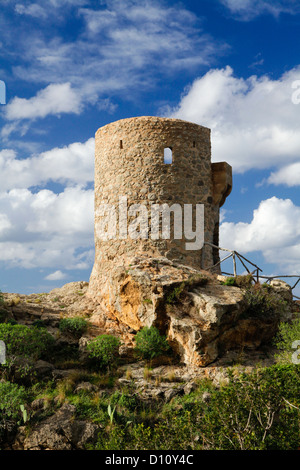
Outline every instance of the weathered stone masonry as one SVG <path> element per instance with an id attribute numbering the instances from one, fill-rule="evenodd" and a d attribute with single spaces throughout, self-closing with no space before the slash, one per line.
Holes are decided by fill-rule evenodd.
<path id="1" fill-rule="evenodd" d="M 176 119 L 152 117 L 135 117 L 114 122 L 97 130 L 95 138 L 95 228 L 100 220 L 96 210 L 104 203 L 118 206 L 120 196 L 127 196 L 129 206 L 136 203 L 144 204 L 150 207 L 152 203 L 160 204 L 167 203 L 170 207 L 173 203 L 186 204 L 205 204 L 205 242 L 218 244 L 219 209 L 230 192 L 232 184 L 231 167 L 225 162 L 211 164 L 210 130 L 196 124 Z M 141 256 L 164 257 L 198 269 L 211 267 L 218 259 L 218 253 L 209 246 L 205 246 L 202 250 L 187 251 L 185 247 L 186 240 L 143 239 L 133 240 L 129 237 L 125 240 L 117 238 L 105 241 L 99 239 L 95 229 L 95 261 L 90 280 L 89 292 L 94 296 L 102 294 L 112 265 L 128 266 L 134 257 Z M 172 148 L 172 164 L 164 163 L 164 148 Z"/>

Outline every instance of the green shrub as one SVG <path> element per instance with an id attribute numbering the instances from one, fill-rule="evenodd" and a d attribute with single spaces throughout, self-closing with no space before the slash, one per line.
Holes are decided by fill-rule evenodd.
<path id="1" fill-rule="evenodd" d="M 0 326 L 0 338 L 6 345 L 7 355 L 16 355 L 38 359 L 42 358 L 45 354 L 49 352 L 54 343 L 54 338 L 44 328 L 30 327 L 18 324 L 2 323 Z"/>
<path id="2" fill-rule="evenodd" d="M 169 351 L 170 349 L 169 345 L 165 337 L 161 335 L 158 329 L 152 326 L 143 328 L 135 335 L 135 351 L 144 359 L 152 359 Z"/>
<path id="3" fill-rule="evenodd" d="M 27 399 L 27 393 L 24 387 L 8 382 L 0 382 L 0 441 L 4 435 L 6 431 L 11 431 L 16 425 L 21 423 L 24 415 L 22 411 L 21 406 L 25 404 Z"/>
<path id="4" fill-rule="evenodd" d="M 59 329 L 63 332 L 68 333 L 77 338 L 81 337 L 83 333 L 87 330 L 88 324 L 87 320 L 83 318 L 79 317 L 73 317 L 71 318 L 64 318 L 60 320 L 59 325 Z"/>
<path id="5" fill-rule="evenodd" d="M 173 285 L 171 289 L 167 292 L 165 297 L 167 305 L 168 304 L 173 304 L 175 303 L 182 298 L 183 294 L 185 294 L 190 288 L 194 287 L 203 286 L 207 284 L 209 280 L 205 275 L 201 274 L 192 276 L 188 279 L 178 284 Z"/>
<path id="6" fill-rule="evenodd" d="M 0 400 L 1 418 L 5 417 L 14 419 L 18 418 L 22 415 L 20 412 L 20 405 L 25 403 L 27 399 L 27 393 L 24 387 L 13 383 L 8 382 L 4 382 L 0 381 Z"/>
<path id="7" fill-rule="evenodd" d="M 230 286 L 234 286 L 242 288 L 250 288 L 252 284 L 253 278 L 254 277 L 250 274 L 246 275 L 239 275 L 234 277 L 230 277 L 226 278 L 226 280 L 221 282 L 222 285 Z"/>
<path id="8" fill-rule="evenodd" d="M 183 293 L 186 288 L 186 284 L 183 280 L 183 282 L 177 286 L 174 287 L 168 294 L 166 298 L 166 303 L 168 304 L 172 304 L 176 302 L 180 299 L 181 294 Z"/>
<path id="9" fill-rule="evenodd" d="M 110 335 L 105 335 L 105 334 L 97 337 L 93 340 L 87 345 L 87 351 L 89 352 L 89 356 L 101 369 L 110 368 L 115 365 L 118 355 L 121 342 L 117 337 Z"/>
<path id="10" fill-rule="evenodd" d="M 293 348 L 294 341 L 300 341 L 300 318 L 292 320 L 290 323 L 286 322 L 279 323 L 278 332 L 274 340 L 274 345 L 279 349 L 279 353 L 275 355 L 276 360 L 281 363 L 290 364 L 293 360 L 293 354 L 298 352 Z M 300 354 L 298 354 L 297 363 L 299 360 Z"/>
<path id="11" fill-rule="evenodd" d="M 141 423 L 141 415 L 135 418 L 130 415 L 130 423 L 116 419 L 113 426 L 100 433 L 95 449 L 151 450 L 295 450 L 299 447 L 300 423 L 299 401 L 300 391 L 300 369 L 294 366 L 280 366 L 276 365 L 269 368 L 256 370 L 248 374 L 241 374 L 237 377 L 229 373 L 229 382 L 221 387 L 209 387 L 209 401 L 203 401 L 203 388 L 195 391 L 190 395 L 176 398 L 158 410 L 153 420 L 146 424 L 144 419 Z"/>
<path id="12" fill-rule="evenodd" d="M 228 384 L 212 394 L 210 402 L 201 419 L 200 430 L 206 444 L 217 450 L 275 450 L 292 449 L 296 450 L 299 444 L 299 401 L 300 391 L 299 370 L 294 366 L 272 366 L 272 367 L 255 371 L 250 374 L 242 374 L 237 377 L 231 376 Z"/>
<path id="13" fill-rule="evenodd" d="M 235 278 L 235 284 L 237 287 L 244 288 L 251 288 L 253 281 L 253 276 L 252 274 L 249 274 L 245 275 L 237 275 Z"/>
<path id="14" fill-rule="evenodd" d="M 135 411 L 139 404 L 138 397 L 134 394 L 127 393 L 123 391 L 121 392 L 117 390 L 117 391 L 112 394 L 110 400 L 111 406 L 113 406 L 118 405 L 118 406 L 127 410 L 131 412 Z"/>
<path id="15" fill-rule="evenodd" d="M 244 315 L 246 317 L 255 317 L 267 319 L 271 319 L 275 321 L 280 319 L 283 315 L 287 313 L 288 306 L 287 302 L 283 300 L 281 296 L 272 289 L 273 288 L 269 289 L 259 285 L 256 285 L 246 290 L 245 297 L 247 304 L 247 309 Z"/>
<path id="16" fill-rule="evenodd" d="M 236 285 L 235 280 L 235 278 L 233 277 L 229 277 L 227 278 L 226 279 L 226 280 L 221 282 L 222 285 L 230 286 L 234 286 Z"/>

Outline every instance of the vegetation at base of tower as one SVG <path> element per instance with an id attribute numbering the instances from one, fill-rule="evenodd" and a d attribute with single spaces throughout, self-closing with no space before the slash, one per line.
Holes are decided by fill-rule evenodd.
<path id="1" fill-rule="evenodd" d="M 119 352 L 119 348 L 121 343 L 119 339 L 115 336 L 109 335 L 104 334 L 97 337 L 90 342 L 87 346 L 87 350 L 90 358 L 94 360 L 94 364 L 101 369 L 105 369 L 110 368 L 116 365 L 117 359 Z"/>
<path id="2" fill-rule="evenodd" d="M 300 424 L 300 367 L 290 361 L 286 355 L 286 360 L 267 368 L 257 367 L 247 372 L 232 367 L 228 372 L 228 380 L 217 386 L 207 379 L 198 379 L 195 389 L 189 394 L 178 394 L 168 401 L 163 398 L 144 399 L 136 389 L 134 374 L 127 374 L 125 385 L 117 380 L 121 375 L 116 367 L 96 369 L 87 363 L 80 364 L 77 370 L 56 380 L 49 376 L 28 382 L 20 375 L 12 375 L 8 381 L 5 366 L 0 366 L 0 450 L 7 444 L 7 436 L 15 434 L 19 426 L 26 426 L 27 434 L 45 419 L 53 415 L 65 402 L 74 405 L 76 410 L 76 419 L 91 422 L 102 427 L 95 442 L 87 446 L 87 450 L 268 450 L 295 450 L 299 447 Z M 89 344 L 95 358 L 106 358 L 105 365 L 117 352 L 118 338 L 104 334 Z M 280 327 L 280 347 L 289 352 L 290 342 L 299 334 L 299 319 Z M 148 377 L 146 386 L 152 384 L 158 387 L 161 382 L 175 388 L 185 386 L 184 378 L 164 377 L 159 380 L 154 368 Z M 31 339 L 39 344 L 41 328 L 25 327 L 32 330 Z M 43 402 L 43 407 L 37 412 L 30 404 L 37 399 Z M 3 324 L 2 331 L 18 331 L 15 325 Z M 36 357 L 36 351 L 27 340 L 27 357 L 31 354 Z M 89 382 L 93 388 L 77 390 L 78 384 Z M 19 338 L 11 351 L 20 351 Z M 107 351 L 105 344 L 110 346 Z"/>
<path id="3" fill-rule="evenodd" d="M 145 327 L 138 331 L 135 337 L 135 350 L 138 355 L 144 359 L 152 359 L 165 353 L 169 351 L 170 347 L 165 337 L 161 335 L 158 329 L 152 326 L 150 327 Z"/>
<path id="4" fill-rule="evenodd" d="M 252 274 L 248 274 L 246 275 L 238 275 L 234 277 L 228 277 L 224 280 L 226 281 L 221 281 L 222 286 L 223 285 L 230 286 L 234 286 L 242 288 L 249 288 L 251 287 L 253 282 L 253 278 Z"/>
<path id="5" fill-rule="evenodd" d="M 186 286 L 185 282 L 183 282 L 179 285 L 174 287 L 172 291 L 167 295 L 166 299 L 166 303 L 168 304 L 172 304 L 178 301 L 179 300 L 181 295 L 184 291 L 186 287 Z"/>
<path id="6" fill-rule="evenodd" d="M 228 383 L 220 387 L 215 387 L 211 382 L 203 380 L 195 391 L 186 396 L 177 396 L 169 403 L 159 403 L 154 400 L 148 407 L 146 413 L 142 402 L 135 398 L 134 404 L 127 393 L 128 400 L 123 396 L 123 403 L 115 400 L 115 412 L 113 426 L 100 433 L 97 444 L 92 447 L 98 450 L 247 450 L 296 450 L 299 444 L 299 414 L 300 370 L 293 366 L 277 366 L 255 370 L 249 374 L 244 373 L 237 377 L 231 372 Z M 209 398 L 204 400 L 204 394 Z"/>
<path id="7" fill-rule="evenodd" d="M 222 286 L 223 285 L 230 286 L 236 286 L 236 282 L 234 277 L 228 277 L 225 281 L 221 281 Z"/>
<path id="8" fill-rule="evenodd" d="M 19 428 L 27 436 L 47 418 L 51 417 L 66 403 L 75 406 L 74 420 L 96 424 L 100 430 L 95 441 L 86 446 L 87 450 L 293 450 L 299 449 L 300 423 L 300 365 L 292 362 L 292 355 L 295 351 L 291 346 L 294 341 L 300 340 L 300 317 L 295 314 L 292 320 L 280 324 L 274 343 L 278 349 L 277 364 L 269 367 L 256 366 L 252 368 L 232 367 L 227 369 L 228 379 L 216 385 L 207 378 L 195 379 L 195 388 L 187 395 L 183 390 L 186 384 L 185 378 L 173 374 L 151 366 L 151 370 L 142 362 L 140 366 L 141 375 L 137 377 L 135 365 L 123 362 L 120 368 L 117 360 L 120 341 L 112 335 L 101 335 L 86 345 L 86 351 L 93 359 L 92 363 L 85 359 L 78 360 L 79 340 L 71 340 L 72 348 L 63 344 L 62 330 L 58 330 L 56 335 L 50 335 L 43 324 L 32 326 L 0 322 L 0 339 L 6 342 L 9 362 L 0 366 L 0 451 L 13 443 Z M 274 288 L 263 286 L 250 291 L 254 298 L 253 306 L 271 314 L 272 308 L 265 304 L 265 295 L 271 295 L 274 302 Z M 33 368 L 40 358 L 52 362 L 57 374 L 48 373 L 41 377 L 31 374 L 25 368 Z M 151 339 L 159 338 L 158 344 L 150 341 L 154 349 L 149 351 L 164 353 L 160 346 L 166 344 L 157 330 Z M 167 400 L 165 390 L 179 392 Z M 158 391 L 157 395 L 146 395 L 150 387 Z M 42 407 L 37 409 L 34 403 L 42 401 Z M 139 333 L 149 339 L 143 328 Z M 258 302 L 256 297 L 263 296 L 264 301 Z M 17 367 L 16 359 L 21 360 L 21 367 Z M 146 394 L 142 394 L 141 387 Z"/>
<path id="9" fill-rule="evenodd" d="M 76 387 L 80 381 L 89 379 L 98 389 L 107 375 L 92 374 L 88 377 L 79 374 L 61 381 L 58 385 L 51 381 L 31 387 L 26 391 L 24 387 L 8 382 L 0 383 L 0 396 L 1 408 L 6 411 L 1 414 L 1 430 L 18 423 L 22 424 L 21 404 L 30 410 L 30 403 L 37 398 L 42 399 L 47 405 L 44 411 L 44 416 L 50 416 L 66 401 L 76 407 L 76 417 L 81 420 L 86 419 L 102 426 L 96 443 L 86 448 L 90 450 L 257 450 L 297 450 L 299 443 L 300 369 L 292 365 L 276 365 L 269 368 L 257 369 L 250 373 L 243 373 L 237 377 L 232 370 L 228 383 L 216 388 L 209 380 L 199 381 L 198 386 L 190 395 L 177 396 L 168 403 L 155 399 L 146 403 L 128 386 L 102 394 L 100 399 L 97 392 L 75 392 Z M 26 424 L 29 428 L 41 421 L 41 415 L 37 416 L 29 412 Z M 112 420 L 108 412 L 109 406 L 114 412 Z"/>
<path id="10" fill-rule="evenodd" d="M 83 333 L 85 333 L 88 327 L 88 321 L 85 319 L 81 317 L 69 317 L 67 318 L 62 318 L 59 323 L 59 328 L 62 332 L 70 334 L 76 338 L 77 338 L 81 337 Z"/>
<path id="11" fill-rule="evenodd" d="M 201 274 L 197 275 L 195 275 L 184 281 L 179 284 L 175 284 L 171 290 L 166 294 L 166 303 L 168 304 L 172 304 L 176 303 L 189 288 L 203 286 L 207 284 L 209 280 L 205 275 Z"/>
<path id="12" fill-rule="evenodd" d="M 264 285 L 256 284 L 246 290 L 245 297 L 247 304 L 247 308 L 242 317 L 249 317 L 268 318 L 274 321 L 279 320 L 283 315 L 287 313 L 288 309 L 288 304 L 272 287 L 268 285 Z"/>

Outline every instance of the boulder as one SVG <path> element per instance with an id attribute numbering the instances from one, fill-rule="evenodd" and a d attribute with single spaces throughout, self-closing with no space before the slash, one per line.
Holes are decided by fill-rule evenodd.
<path id="1" fill-rule="evenodd" d="M 47 378 L 52 378 L 52 373 L 54 369 L 54 365 L 46 361 L 41 360 L 37 360 L 34 365 L 34 370 L 36 378 L 40 380 Z"/>
<path id="2" fill-rule="evenodd" d="M 284 281 L 279 279 L 274 279 L 270 281 L 270 285 L 288 304 L 292 304 L 293 300 L 293 294 L 292 289 L 290 285 Z"/>
<path id="3" fill-rule="evenodd" d="M 97 391 L 98 389 L 97 387 L 89 382 L 82 382 L 78 384 L 73 392 L 77 394 L 81 392 L 92 393 Z"/>
<path id="4" fill-rule="evenodd" d="M 66 403 L 53 415 L 33 427 L 29 435 L 27 435 L 25 427 L 20 427 L 13 449 L 17 450 L 84 450 L 87 444 L 95 442 L 102 427 L 89 422 L 75 419 L 75 406 Z"/>
<path id="5" fill-rule="evenodd" d="M 191 381 L 187 383 L 186 384 L 183 389 L 185 395 L 189 395 L 191 393 L 195 390 L 196 390 L 197 386 L 197 383 L 193 381 Z"/>
<path id="6" fill-rule="evenodd" d="M 183 388 L 169 388 L 171 389 L 167 389 L 164 393 L 164 399 L 166 403 L 170 402 L 173 398 L 179 395 L 182 395 L 183 391 Z"/>
<path id="7" fill-rule="evenodd" d="M 222 341 L 224 333 L 236 323 L 245 306 L 244 296 L 241 290 L 237 288 L 220 285 L 212 285 L 210 286 L 200 287 L 189 292 L 184 305 L 177 303 L 168 308 L 170 322 L 169 323 L 168 338 L 173 348 L 178 352 L 184 363 L 199 366 L 204 366 L 214 361 L 218 357 L 222 347 Z M 233 344 L 226 347 L 233 347 Z"/>

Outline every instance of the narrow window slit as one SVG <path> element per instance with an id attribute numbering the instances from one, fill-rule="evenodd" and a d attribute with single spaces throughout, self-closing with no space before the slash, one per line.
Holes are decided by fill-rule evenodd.
<path id="1" fill-rule="evenodd" d="M 123 149 L 123 142 L 124 141 L 120 140 L 120 149 Z"/>
<path id="2" fill-rule="evenodd" d="M 167 164 L 172 164 L 173 160 L 173 154 L 172 149 L 171 147 L 167 147 L 165 148 L 164 149 L 164 163 Z"/>

